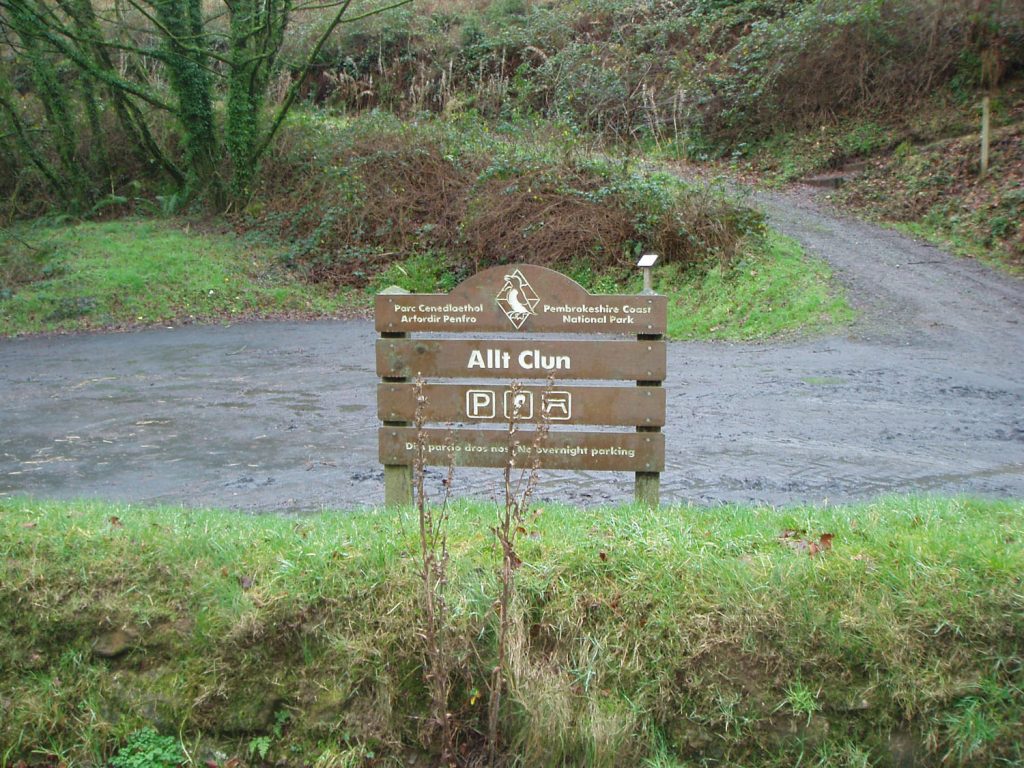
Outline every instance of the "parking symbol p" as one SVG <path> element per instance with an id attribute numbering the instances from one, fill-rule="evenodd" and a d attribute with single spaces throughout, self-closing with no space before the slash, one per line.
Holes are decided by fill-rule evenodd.
<path id="1" fill-rule="evenodd" d="M 491 390 L 468 390 L 466 393 L 466 412 L 467 418 L 474 419 L 493 419 L 495 416 L 495 392 Z"/>

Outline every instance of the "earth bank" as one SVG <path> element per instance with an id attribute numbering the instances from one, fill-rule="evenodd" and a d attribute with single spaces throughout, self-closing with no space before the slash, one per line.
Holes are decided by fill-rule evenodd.
<path id="1" fill-rule="evenodd" d="M 796 508 L 784 513 L 764 508 L 575 509 L 555 506 L 529 508 L 520 540 L 509 689 L 501 720 L 501 764 L 602 766 L 783 765 L 998 765 L 1022 760 L 1018 729 L 1024 706 L 1021 658 L 1024 506 L 1019 503 L 897 498 L 856 507 Z M 184 746 L 190 765 L 238 757 L 252 765 L 431 765 L 418 576 L 416 514 L 349 513 L 301 518 L 89 504 L 48 504 L 0 501 L 0 659 L 0 734 L 5 763 L 100 765 L 154 729 Z M 451 716 L 457 730 L 459 764 L 479 765 L 494 647 L 494 610 L 500 556 L 490 533 L 495 507 L 459 504 L 451 508 L 448 654 L 452 661 Z"/>

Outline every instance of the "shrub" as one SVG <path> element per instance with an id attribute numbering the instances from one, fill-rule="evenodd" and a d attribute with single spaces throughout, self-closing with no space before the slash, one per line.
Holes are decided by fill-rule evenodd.
<path id="1" fill-rule="evenodd" d="M 464 6 L 353 25 L 324 60 L 326 71 L 316 98 L 352 108 L 381 106 L 407 114 L 471 107 L 490 117 L 533 112 L 621 138 L 686 137 L 696 151 L 731 148 L 780 130 L 801 129 L 846 116 L 863 116 L 877 109 L 902 110 L 946 84 L 960 99 L 971 99 L 981 83 L 983 52 L 995 58 L 1004 79 L 1024 70 L 1024 15 L 1019 4 L 977 8 L 973 0 L 882 0 L 692 0 L 654 5 L 628 0 L 556 0 L 550 4 L 528 6 L 519 1 L 492 4 L 483 12 Z"/>
<path id="2" fill-rule="evenodd" d="M 763 228 L 762 215 L 730 201 L 719 190 L 691 188 L 677 178 L 575 153 L 574 140 L 518 143 L 513 135 L 495 134 L 475 120 L 403 124 L 389 117 L 373 116 L 350 122 L 311 117 L 290 126 L 285 147 L 274 156 L 256 205 L 238 223 L 294 244 L 285 258 L 310 280 L 366 287 L 373 275 L 393 262 L 412 258 L 413 269 L 422 273 L 416 255 L 439 254 L 455 277 L 495 264 L 527 261 L 566 270 L 589 264 L 596 273 L 630 265 L 641 250 L 658 250 L 666 261 L 692 266 L 732 261 L 744 238 L 759 236 Z"/>

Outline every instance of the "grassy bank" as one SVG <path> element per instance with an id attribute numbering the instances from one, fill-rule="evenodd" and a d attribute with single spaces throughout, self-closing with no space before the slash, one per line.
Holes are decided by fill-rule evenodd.
<path id="1" fill-rule="evenodd" d="M 771 232 L 762 253 L 751 254 L 730 267 L 718 266 L 699 276 L 690 275 L 669 267 L 660 274 L 657 289 L 670 297 L 668 334 L 671 339 L 696 339 L 748 340 L 796 332 L 822 332 L 851 322 L 855 314 L 831 279 L 832 273 L 825 261 L 808 257 L 796 241 Z"/>
<path id="2" fill-rule="evenodd" d="M 651 251 L 697 275 L 716 265 L 730 266 L 747 253 L 763 251 L 764 215 L 714 184 L 690 184 L 674 175 L 649 168 L 629 158 L 599 152 L 564 125 L 529 118 L 496 127 L 474 115 L 405 121 L 383 112 L 346 119 L 318 111 L 295 115 L 264 168 L 264 180 L 247 209 L 233 219 L 236 226 L 282 248 L 284 261 L 310 281 L 363 288 L 392 263 L 411 258 L 433 263 L 436 275 L 458 280 L 494 264 L 527 262 L 601 278 L 632 268 L 640 254 Z"/>
<path id="3" fill-rule="evenodd" d="M 1024 706 L 1023 504 L 898 498 L 849 508 L 602 510 L 550 508 L 533 512 L 521 543 L 511 688 L 502 713 L 504 757 L 520 765 L 771 766 L 1008 765 L 1024 760 L 1019 735 Z M 430 765 L 419 744 L 428 699 L 421 673 L 415 516 L 367 512 L 284 519 L 215 512 L 3 500 L 0 508 L 0 761 L 94 766 L 160 745 L 192 766 L 237 757 L 249 765 Z M 468 763 L 486 726 L 486 685 L 493 658 L 497 553 L 490 530 L 496 511 L 489 505 L 463 505 L 450 518 L 452 645 L 456 681 L 450 707 Z M 808 554 L 825 533 L 833 535 L 829 550 Z"/>
<path id="4" fill-rule="evenodd" d="M 418 248 L 413 237 L 407 250 L 387 254 L 357 280 L 361 287 L 339 285 L 336 281 L 315 282 L 307 271 L 325 263 L 314 256 L 297 268 L 294 253 L 308 238 L 298 237 L 289 244 L 260 233 L 258 224 L 240 228 L 250 236 L 195 231 L 186 219 L 128 219 L 98 223 L 20 226 L 0 239 L 0 336 L 45 332 L 120 329 L 144 325 L 221 322 L 258 318 L 320 318 L 353 311 L 369 311 L 372 293 L 393 283 L 415 292 L 446 292 L 472 271 L 472 261 L 452 251 Z M 675 262 L 660 270 L 658 289 L 671 298 L 669 336 L 684 339 L 748 339 L 788 333 L 825 331 L 849 321 L 853 315 L 823 262 L 807 257 L 795 242 L 770 233 L 739 245 L 731 256 L 700 265 Z M 633 267 L 599 266 L 584 256 L 559 266 L 594 292 L 639 291 L 639 276 Z M 351 275 L 360 265 L 341 256 L 328 267 L 330 272 Z M 345 254 L 343 239 L 324 251 Z"/>
<path id="5" fill-rule="evenodd" d="M 128 219 L 101 223 L 21 226 L 0 235 L 0 335 L 56 331 L 105 329 L 168 323 L 213 322 L 255 317 L 328 315 L 353 305 L 353 297 L 347 292 L 330 291 L 301 282 L 278 263 L 269 249 L 247 245 L 233 234 L 192 232 L 188 221 Z"/>
<path id="6" fill-rule="evenodd" d="M 1017 123 L 998 128 L 993 133 L 990 170 L 984 177 L 979 175 L 979 142 L 977 136 L 969 135 L 921 146 L 902 143 L 889 155 L 868 162 L 863 173 L 855 177 L 834 196 L 838 203 L 858 213 L 899 227 L 959 252 L 1024 275 L 1024 155 L 1024 95 L 1015 104 Z"/>

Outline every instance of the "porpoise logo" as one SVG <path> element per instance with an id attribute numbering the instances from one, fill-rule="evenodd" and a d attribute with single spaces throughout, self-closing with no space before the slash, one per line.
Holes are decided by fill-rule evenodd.
<path id="1" fill-rule="evenodd" d="M 504 277 L 504 282 L 497 296 L 497 302 L 516 329 L 520 329 L 529 317 L 536 314 L 535 309 L 540 299 L 519 269 Z"/>

